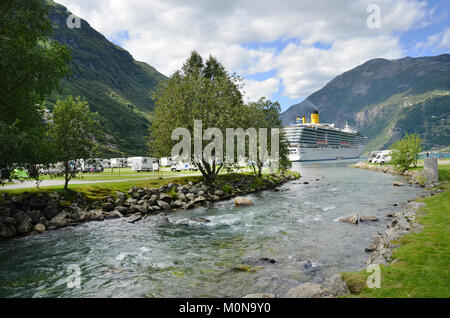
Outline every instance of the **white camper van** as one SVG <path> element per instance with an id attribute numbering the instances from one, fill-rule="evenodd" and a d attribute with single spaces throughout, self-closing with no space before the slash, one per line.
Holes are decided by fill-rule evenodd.
<path id="1" fill-rule="evenodd" d="M 111 168 L 123 168 L 127 166 L 127 158 L 111 158 Z"/>
<path id="2" fill-rule="evenodd" d="M 154 164 L 158 162 L 156 158 L 150 157 L 130 157 L 129 159 L 128 157 L 128 162 L 129 166 L 131 163 L 131 170 L 134 171 L 140 172 L 141 171 L 153 171 L 154 169 Z"/>
<path id="3" fill-rule="evenodd" d="M 160 165 L 164 167 L 168 167 L 175 163 L 173 159 L 170 157 L 162 157 L 160 160 Z"/>

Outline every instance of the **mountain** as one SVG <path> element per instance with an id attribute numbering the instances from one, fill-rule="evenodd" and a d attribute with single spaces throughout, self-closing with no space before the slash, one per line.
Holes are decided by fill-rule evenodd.
<path id="1" fill-rule="evenodd" d="M 361 131 L 368 139 L 367 152 L 376 149 L 386 149 L 395 141 L 403 137 L 405 133 L 418 133 L 424 140 L 423 149 L 429 149 L 439 147 L 449 146 L 450 140 L 450 54 L 444 54 L 439 56 L 414 58 L 408 57 L 394 60 L 380 59 L 373 59 L 338 76 L 300 103 L 292 106 L 281 115 L 284 125 L 293 123 L 298 115 L 309 115 L 314 108 L 320 111 L 320 122 L 334 122 L 339 127 L 343 127 L 345 122 Z"/>
<path id="2" fill-rule="evenodd" d="M 104 134 L 98 138 L 102 155 L 106 157 L 111 156 L 143 155 L 147 153 L 146 138 L 148 134 L 149 112 L 153 110 L 154 105 L 150 93 L 166 77 L 146 63 L 135 61 L 127 51 L 110 42 L 101 34 L 92 28 L 87 21 L 81 19 L 81 28 L 67 28 L 66 20 L 71 13 L 64 7 L 49 0 L 50 8 L 49 17 L 52 21 L 54 30 L 53 39 L 66 46 L 71 52 L 72 59 L 71 64 L 72 73 L 68 78 L 61 81 L 61 91 L 55 93 L 46 100 L 50 110 L 58 98 L 62 99 L 69 95 L 84 97 L 88 101 L 91 112 L 98 112 Z"/>

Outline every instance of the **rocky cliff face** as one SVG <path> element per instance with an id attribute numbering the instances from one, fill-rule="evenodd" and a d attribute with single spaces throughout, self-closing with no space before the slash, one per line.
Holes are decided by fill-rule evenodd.
<path id="1" fill-rule="evenodd" d="M 414 58 L 408 57 L 396 60 L 377 59 L 371 60 L 351 70 L 340 75 L 328 83 L 325 87 L 314 93 L 301 103 L 292 106 L 282 114 L 283 123 L 288 124 L 295 121 L 296 116 L 308 114 L 315 109 L 320 110 L 320 118 L 322 122 L 333 122 L 342 127 L 346 121 L 369 138 L 368 150 L 385 148 L 406 133 L 417 132 L 425 139 L 424 147 L 429 149 L 434 146 L 447 146 L 450 139 L 450 106 L 450 54 L 444 54 L 439 56 Z"/>

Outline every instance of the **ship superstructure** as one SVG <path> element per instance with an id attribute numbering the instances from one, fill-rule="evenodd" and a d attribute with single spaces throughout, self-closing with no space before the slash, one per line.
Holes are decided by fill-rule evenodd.
<path id="1" fill-rule="evenodd" d="M 292 161 L 304 161 L 327 160 L 358 158 L 364 149 L 367 139 L 358 132 L 350 128 L 347 123 L 344 129 L 336 128 L 334 124 L 319 123 L 319 111 L 313 111 L 311 115 L 311 122 L 306 122 L 305 115 L 302 118 L 298 117 L 296 123 L 292 125 L 283 128 L 284 133 L 289 145 L 289 159 Z"/>

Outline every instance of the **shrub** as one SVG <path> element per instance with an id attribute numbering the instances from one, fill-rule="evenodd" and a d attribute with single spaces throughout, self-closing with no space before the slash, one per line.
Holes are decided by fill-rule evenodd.
<path id="1" fill-rule="evenodd" d="M 422 150 L 421 146 L 422 140 L 417 134 L 406 134 L 404 138 L 394 143 L 391 147 L 392 152 L 391 156 L 392 158 L 391 162 L 401 170 L 403 171 L 408 170 L 411 165 L 417 166 L 417 162 L 419 154 Z"/>
<path id="2" fill-rule="evenodd" d="M 234 192 L 234 188 L 230 185 L 226 184 L 222 186 L 222 189 L 225 193 L 230 194 Z"/>

